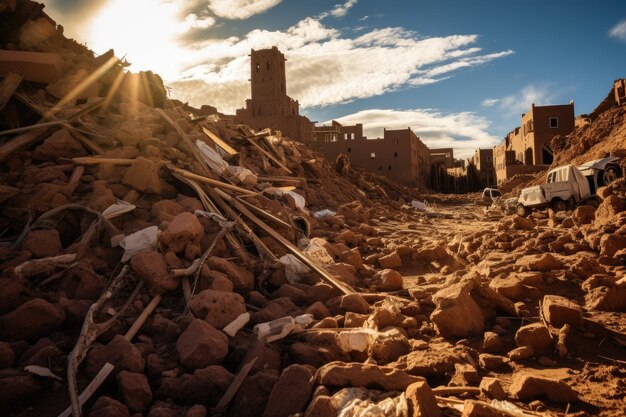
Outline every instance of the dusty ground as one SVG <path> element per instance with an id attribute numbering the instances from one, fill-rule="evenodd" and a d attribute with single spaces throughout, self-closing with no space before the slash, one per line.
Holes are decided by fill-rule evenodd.
<path id="1" fill-rule="evenodd" d="M 510 384 L 514 373 L 521 370 L 531 370 L 536 373 L 563 380 L 580 394 L 581 402 L 563 407 L 546 406 L 538 401 L 530 404 L 537 411 L 549 410 L 559 415 L 574 415 L 587 413 L 591 415 L 620 416 L 626 415 L 626 344 L 626 317 L 624 313 L 593 311 L 586 311 L 584 315 L 584 325 L 572 331 L 569 354 L 565 357 L 551 356 L 552 364 L 538 363 L 537 358 L 517 362 L 511 361 L 504 367 L 498 370 L 480 372 L 481 377 L 494 377 L 506 384 Z M 429 246 L 460 240 L 469 235 L 486 233 L 496 235 L 498 231 L 498 216 L 489 218 L 477 194 L 460 197 L 461 202 L 442 195 L 440 204 L 432 204 L 428 212 L 411 215 L 407 221 L 399 221 L 385 218 L 377 228 L 382 236 L 402 243 Z M 503 352 L 517 347 L 512 337 L 521 325 L 540 321 L 538 302 L 544 294 L 560 295 L 583 305 L 586 301 L 579 280 L 556 279 L 555 281 L 523 299 L 528 314 L 522 317 L 496 316 L 492 323 L 496 328 L 488 329 L 500 333 L 504 342 Z M 442 272 L 440 268 L 450 266 L 450 263 L 427 263 L 416 261 L 396 269 L 402 274 L 407 292 L 418 297 L 426 315 L 434 311 L 431 296 L 450 283 L 449 271 Z M 499 267 L 514 264 L 519 257 L 506 251 L 488 253 L 486 259 L 496 261 Z M 483 351 L 483 336 L 465 338 L 456 342 L 474 349 L 478 352 Z M 546 225 L 537 227 L 528 237 L 536 237 L 539 233 L 549 231 L 556 232 L 555 238 L 568 233 L 567 229 L 552 228 Z M 469 261 L 461 270 L 481 269 L 490 261 L 473 262 Z M 564 257 L 564 266 L 575 264 L 579 259 L 579 254 Z M 497 320 L 509 320 L 512 325 L 504 330 L 496 324 Z M 431 344 L 441 343 L 445 348 L 447 343 L 436 337 L 427 341 Z M 624 267 L 618 267 L 619 273 L 624 274 Z M 546 218 L 546 213 L 536 215 Z"/>

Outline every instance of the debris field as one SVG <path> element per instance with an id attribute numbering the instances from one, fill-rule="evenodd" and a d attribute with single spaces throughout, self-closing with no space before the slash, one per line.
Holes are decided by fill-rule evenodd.
<path id="1" fill-rule="evenodd" d="M 484 210 L 476 195 L 421 194 L 382 177 L 356 170 L 341 156 L 333 165 L 300 143 L 267 129 L 258 132 L 208 108 L 196 109 L 168 97 L 160 77 L 152 72 L 130 73 L 112 51 L 99 57 L 67 37 L 35 1 L 0 1 L 0 73 L 0 234 L 0 414 L 4 416 L 176 417 L 399 416 L 624 416 L 626 405 L 626 180 L 620 179 L 598 190 L 599 206 L 585 205 L 566 212 L 538 211 L 527 218 Z M 563 146 L 564 152 L 583 154 L 601 145 L 607 130 L 593 123 L 613 123 L 610 148 L 626 151 L 626 137 L 615 134 L 626 125 L 623 107 L 608 109 L 583 130 L 586 144 Z"/>

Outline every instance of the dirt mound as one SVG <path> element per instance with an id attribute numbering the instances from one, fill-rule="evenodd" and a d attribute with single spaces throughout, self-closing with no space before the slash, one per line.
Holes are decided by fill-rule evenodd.
<path id="1" fill-rule="evenodd" d="M 622 179 L 599 191 L 603 204 L 548 216 L 485 218 L 476 194 L 450 196 L 422 193 L 352 167 L 344 160 L 332 165 L 302 144 L 267 130 L 258 133 L 207 106 L 197 110 L 167 98 L 160 78 L 152 73 L 130 74 L 112 52 L 99 57 L 72 41 L 30 0 L 0 3 L 2 56 L 24 73 L 4 76 L 0 90 L 7 96 L 0 111 L 0 228 L 0 408 L 6 415 L 33 416 L 87 413 L 91 416 L 163 416 L 418 415 L 498 414 L 494 407 L 520 415 L 562 413 L 620 415 L 623 404 L 623 351 L 626 238 L 626 184 Z"/>

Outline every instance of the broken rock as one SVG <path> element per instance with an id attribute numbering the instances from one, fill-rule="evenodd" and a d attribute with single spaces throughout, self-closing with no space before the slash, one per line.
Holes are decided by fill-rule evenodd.
<path id="1" fill-rule="evenodd" d="M 431 320 L 435 323 L 440 334 L 444 337 L 456 337 L 461 338 L 481 333 L 484 328 L 484 317 L 480 308 L 471 296 L 470 293 L 473 287 L 473 281 L 467 280 L 452 285 L 439 291 L 433 295 L 433 301 L 437 307 L 431 316 Z"/>
<path id="2" fill-rule="evenodd" d="M 20 340 L 25 339 L 30 340 L 35 339 L 48 334 L 62 325 L 65 320 L 65 314 L 62 308 L 60 308 L 40 298 L 34 298 L 11 312 L 0 317 L 0 338 L 3 340 Z"/>
<path id="3" fill-rule="evenodd" d="M 162 254 L 152 250 L 141 252 L 132 257 L 130 264 L 133 270 L 140 278 L 144 280 L 153 291 L 157 293 L 163 293 L 175 290 L 179 285 L 179 281 L 168 271 L 166 263 Z"/>
<path id="4" fill-rule="evenodd" d="M 401 274 L 396 271 L 392 269 L 386 269 L 380 272 L 380 278 L 381 281 L 378 287 L 380 291 L 398 291 L 403 289 L 403 279 Z"/>
<path id="5" fill-rule="evenodd" d="M 568 403 L 576 401 L 578 397 L 577 393 L 562 379 L 556 379 L 530 372 L 531 371 L 520 371 L 514 375 L 512 383 L 508 390 L 512 396 L 521 400 L 526 400 L 541 397 L 545 397 L 554 402 L 559 403 Z"/>
<path id="6" fill-rule="evenodd" d="M 149 406 L 153 399 L 151 390 L 146 375 L 139 373 L 134 373 L 126 371 L 122 371 L 118 375 L 117 379 L 120 396 L 129 409 L 133 411 L 142 411 Z"/>
<path id="7" fill-rule="evenodd" d="M 437 417 L 442 415 L 441 411 L 437 405 L 437 401 L 433 392 L 425 380 L 421 380 L 410 385 L 406 389 L 405 394 L 408 406 L 408 412 L 410 417 Z"/>
<path id="8" fill-rule="evenodd" d="M 143 157 L 139 157 L 134 160 L 132 164 L 128 169 L 122 181 L 122 183 L 131 187 L 140 192 L 147 193 L 161 194 L 163 191 L 163 186 L 159 174 L 160 166 L 158 162 Z"/>
<path id="9" fill-rule="evenodd" d="M 390 254 L 379 258 L 378 261 L 381 267 L 383 268 L 390 269 L 397 268 L 402 266 L 402 260 L 399 254 L 395 251 Z"/>
<path id="10" fill-rule="evenodd" d="M 218 329 L 222 329 L 234 320 L 240 315 L 246 312 L 245 301 L 240 294 L 212 290 L 208 289 L 201 292 L 192 298 L 189 304 L 191 310 L 195 316 L 204 320 L 212 326 Z"/>
<path id="11" fill-rule="evenodd" d="M 535 354 L 542 354 L 548 352 L 552 344 L 552 339 L 549 330 L 541 323 L 534 323 L 522 327 L 515 333 L 515 340 L 518 346 L 522 347 L 525 346 L 531 346 Z"/>
<path id="12" fill-rule="evenodd" d="M 164 243 L 170 251 L 177 253 L 184 252 L 187 245 L 199 245 L 201 241 L 204 230 L 201 224 L 195 215 L 188 212 L 184 212 L 174 217 L 169 223 L 167 228 L 160 236 L 160 241 Z"/>
<path id="13" fill-rule="evenodd" d="M 194 369 L 204 368 L 210 365 L 216 365 L 220 363 L 228 353 L 228 339 L 226 335 L 215 328 L 205 321 L 197 319 L 190 323 L 186 330 L 181 335 L 177 341 L 176 346 L 181 363 L 186 367 Z"/>
<path id="14" fill-rule="evenodd" d="M 577 325 L 582 325 L 583 321 L 582 310 L 580 306 L 574 302 L 566 298 L 554 295 L 545 295 L 542 304 L 542 309 L 544 317 L 549 324 L 557 329 L 562 327 L 564 324 Z"/>
<path id="15" fill-rule="evenodd" d="M 284 369 L 278 381 L 273 388 L 263 415 L 265 417 L 285 417 L 302 412 L 308 403 L 312 394 L 315 380 L 315 373 L 314 368 L 310 366 L 294 364 Z"/>
<path id="16" fill-rule="evenodd" d="M 141 373 L 144 369 L 145 363 L 141 353 L 134 345 L 123 336 L 118 334 L 105 346 L 95 346 L 88 354 L 85 361 L 85 370 L 88 375 L 95 376 L 106 362 L 113 364 L 117 373 L 123 370 L 135 373 Z"/>
<path id="17" fill-rule="evenodd" d="M 363 387 L 388 391 L 400 391 L 404 390 L 413 383 L 423 381 L 423 378 L 409 375 L 403 371 L 390 367 L 384 367 L 370 364 L 356 363 L 332 362 L 323 366 L 318 370 L 317 377 L 318 384 L 335 387 Z"/>
<path id="18" fill-rule="evenodd" d="M 210 257 L 208 260 L 208 266 L 212 269 L 224 273 L 233 284 L 236 291 L 246 293 L 254 289 L 254 275 L 248 270 L 234 264 L 234 263 L 224 259 L 216 257 Z"/>

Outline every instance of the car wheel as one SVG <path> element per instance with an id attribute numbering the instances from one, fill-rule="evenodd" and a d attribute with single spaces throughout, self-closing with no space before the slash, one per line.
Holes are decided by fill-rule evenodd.
<path id="1" fill-rule="evenodd" d="M 562 199 L 556 198 L 552 201 L 552 208 L 555 212 L 564 211 L 568 209 L 568 203 Z"/>
<path id="2" fill-rule="evenodd" d="M 620 168 L 616 166 L 609 166 L 603 171 L 602 176 L 602 185 L 606 186 L 618 178 L 622 177 L 621 176 Z"/>
<path id="3" fill-rule="evenodd" d="M 518 204 L 516 208 L 516 213 L 517 215 L 522 217 L 526 217 L 530 214 L 530 210 L 525 206 L 522 204 Z"/>

